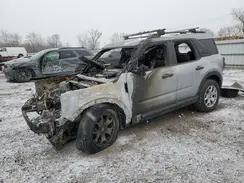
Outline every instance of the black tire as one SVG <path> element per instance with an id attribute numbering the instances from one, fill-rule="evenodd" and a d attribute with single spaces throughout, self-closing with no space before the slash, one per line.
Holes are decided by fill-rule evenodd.
<path id="1" fill-rule="evenodd" d="M 233 98 L 238 96 L 238 92 L 240 91 L 233 89 L 221 89 L 221 96 L 224 97 L 229 98 Z"/>
<path id="2" fill-rule="evenodd" d="M 200 89 L 199 94 L 199 98 L 197 102 L 194 106 L 195 107 L 197 111 L 204 112 L 209 112 L 214 110 L 218 104 L 220 93 L 220 87 L 217 81 L 208 79 L 210 80 L 206 80 L 205 82 Z M 211 87 L 215 88 L 217 93 L 216 93 L 213 98 L 211 95 L 211 99 L 206 99 L 208 94 L 209 93 L 207 93 L 210 88 Z M 212 98 L 216 100 L 214 101 L 212 101 Z M 210 106 L 210 104 L 209 101 L 212 102 Z"/>
<path id="3" fill-rule="evenodd" d="M 103 150 L 113 144 L 117 138 L 118 133 L 120 124 L 119 118 L 118 114 L 116 110 L 112 105 L 106 104 L 99 104 L 86 110 L 84 114 L 82 116 L 78 129 L 76 140 L 76 145 L 77 149 L 89 154 L 93 154 Z"/>
<path id="4" fill-rule="evenodd" d="M 33 76 L 31 71 L 27 69 L 18 69 L 17 71 L 16 69 L 15 76 L 15 81 L 20 82 L 26 82 L 31 80 L 32 76 Z"/>
<path id="5" fill-rule="evenodd" d="M 17 58 L 20 58 L 24 56 L 23 54 L 19 54 Z"/>

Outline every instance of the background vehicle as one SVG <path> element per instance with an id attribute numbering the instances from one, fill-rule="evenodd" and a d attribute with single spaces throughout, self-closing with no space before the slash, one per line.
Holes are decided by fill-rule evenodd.
<path id="1" fill-rule="evenodd" d="M 27 56 L 27 52 L 25 48 L 23 47 L 3 47 L 5 48 L 0 48 L 0 60 L 3 61 L 9 60 L 13 58 L 18 58 L 22 57 Z"/>
<path id="2" fill-rule="evenodd" d="M 81 56 L 90 56 L 91 54 L 89 51 L 83 48 L 73 47 L 67 48 L 61 48 L 49 49 L 41 51 L 32 56 L 27 58 L 27 57 L 14 60 L 4 63 L 4 71 L 6 78 L 12 81 L 23 82 L 29 81 L 29 80 L 33 79 L 49 77 L 61 75 L 67 75 L 74 74 L 80 71 L 84 67 L 84 63 L 78 58 Z"/>
<path id="3" fill-rule="evenodd" d="M 2 66 L 3 66 L 3 62 L 8 61 L 13 59 L 27 56 L 27 52 L 25 48 L 23 47 L 2 47 L 4 48 L 0 48 L 0 71 Z"/>
<path id="4" fill-rule="evenodd" d="M 88 64 L 83 73 L 70 80 L 63 82 L 58 86 L 52 90 L 44 91 L 43 97 L 35 97 L 28 100 L 22 108 L 23 115 L 31 130 L 39 134 L 40 133 L 46 134 L 50 142 L 56 147 L 63 144 L 72 138 L 76 138 L 76 145 L 78 149 L 88 153 L 96 153 L 108 147 L 116 140 L 119 129 L 142 121 L 146 121 L 182 107 L 193 104 L 198 111 L 205 112 L 209 112 L 215 109 L 218 104 L 222 82 L 222 73 L 224 65 L 224 59 L 219 54 L 212 36 L 196 29 L 189 29 L 170 32 L 166 32 L 164 29 L 144 32 L 130 35 L 125 39 L 134 39 L 142 36 L 148 38 L 143 40 L 126 40 L 125 42 L 114 45 L 107 45 L 91 60 L 87 59 L 83 60 Z M 120 65 L 115 68 L 107 67 L 98 62 L 103 55 L 118 48 L 121 49 Z M 27 113 L 37 111 L 40 116 L 30 120 Z M 166 34 L 176 34 L 167 37 Z"/>

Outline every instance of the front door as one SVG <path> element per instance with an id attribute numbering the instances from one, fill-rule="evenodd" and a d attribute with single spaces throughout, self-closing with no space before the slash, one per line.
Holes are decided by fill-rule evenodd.
<path id="1" fill-rule="evenodd" d="M 176 103 L 176 96 L 177 80 L 174 67 L 168 65 L 168 61 L 167 46 L 163 44 L 159 45 L 153 46 L 148 49 L 143 57 L 143 60 L 138 61 L 147 69 L 144 76 L 140 76 L 135 74 L 134 79 L 134 94 L 132 95 L 133 101 L 133 115 L 148 113 L 173 105 Z"/>
<path id="2" fill-rule="evenodd" d="M 62 72 L 62 68 L 59 57 L 60 56 L 58 51 L 51 51 L 47 53 L 43 56 L 43 57 L 41 61 L 41 70 L 43 75 L 46 76 L 50 76 L 58 74 Z"/>

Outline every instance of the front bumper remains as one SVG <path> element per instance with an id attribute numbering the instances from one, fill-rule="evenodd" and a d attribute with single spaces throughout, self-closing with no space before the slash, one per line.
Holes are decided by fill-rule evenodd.
<path id="1" fill-rule="evenodd" d="M 35 133 L 40 134 L 44 134 L 51 143 L 56 149 L 60 149 L 65 144 L 69 141 L 75 138 L 75 135 L 71 129 L 73 128 L 74 124 L 67 120 L 63 118 L 56 118 L 55 115 L 56 111 L 51 111 L 46 109 L 44 104 L 40 101 L 37 98 L 33 97 L 25 103 L 22 107 L 22 113 L 25 120 L 30 129 Z M 35 113 L 39 115 L 36 117 L 30 117 L 30 113 Z"/>

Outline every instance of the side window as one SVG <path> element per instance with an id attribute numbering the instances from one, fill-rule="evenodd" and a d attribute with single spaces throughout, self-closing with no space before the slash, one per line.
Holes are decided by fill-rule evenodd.
<path id="1" fill-rule="evenodd" d="M 196 60 L 196 58 L 195 53 L 191 44 L 187 42 L 176 42 L 174 46 L 175 47 L 175 51 L 177 59 L 177 63 L 179 64 L 188 62 Z"/>
<path id="2" fill-rule="evenodd" d="M 88 52 L 89 51 L 83 50 L 76 50 L 76 51 L 79 55 L 80 56 L 90 56 L 92 54 Z"/>
<path id="3" fill-rule="evenodd" d="M 121 52 L 119 51 L 113 51 L 115 52 L 110 52 L 112 53 L 108 56 L 115 58 L 120 58 L 121 56 Z"/>
<path id="4" fill-rule="evenodd" d="M 63 51 L 59 51 L 60 57 L 60 59 L 63 59 L 76 57 L 76 55 L 73 51 L 69 50 L 61 50 Z"/>
<path id="5" fill-rule="evenodd" d="M 165 66 L 166 64 L 166 47 L 163 45 L 156 45 L 147 49 L 144 54 L 142 58 L 139 60 L 140 64 L 143 64 L 148 70 L 156 68 Z"/>
<path id="6" fill-rule="evenodd" d="M 99 57 L 105 59 L 114 57 L 114 56 L 118 55 L 120 57 L 121 48 L 117 48 L 119 49 L 113 49 L 105 52 Z"/>
<path id="7" fill-rule="evenodd" d="M 41 63 L 42 65 L 41 64 L 42 71 L 44 74 L 55 73 L 61 72 L 61 66 L 59 60 L 60 55 L 59 54 L 57 51 L 53 51 L 49 52 L 45 55 L 44 56 Z"/>

